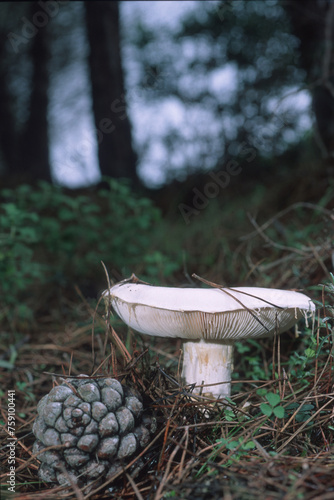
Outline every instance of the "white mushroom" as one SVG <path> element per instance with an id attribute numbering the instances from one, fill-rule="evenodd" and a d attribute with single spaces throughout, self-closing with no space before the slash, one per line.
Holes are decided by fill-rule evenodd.
<path id="1" fill-rule="evenodd" d="M 204 393 L 209 392 L 216 398 L 230 395 L 230 383 L 233 366 L 233 346 L 235 341 L 248 338 L 258 338 L 281 333 L 293 326 L 302 316 L 315 311 L 315 306 L 309 297 L 298 292 L 254 287 L 224 288 L 185 288 L 161 287 L 130 282 L 126 280 L 113 286 L 103 294 L 106 301 L 110 303 L 117 314 L 124 322 L 136 331 L 153 336 L 184 338 L 183 350 L 184 354 L 182 376 L 187 384 L 210 385 L 210 387 L 202 389 Z M 199 392 L 202 388 L 198 387 L 194 391 Z"/>

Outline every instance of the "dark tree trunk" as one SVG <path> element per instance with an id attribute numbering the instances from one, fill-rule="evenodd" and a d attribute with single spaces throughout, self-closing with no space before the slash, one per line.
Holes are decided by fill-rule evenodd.
<path id="1" fill-rule="evenodd" d="M 131 128 L 130 121 L 127 115 L 123 73 L 121 62 L 120 43 L 119 10 L 119 1 L 85 1 L 87 31 L 90 48 L 89 63 L 91 79 L 93 112 L 97 131 L 99 166 L 102 175 L 118 178 L 128 178 L 135 182 L 137 181 L 136 168 L 136 157 L 132 145 Z"/>
<path id="2" fill-rule="evenodd" d="M 47 114 L 48 106 L 49 72 L 48 65 L 50 57 L 48 38 L 48 27 L 46 26 L 39 29 L 35 36 L 31 40 L 31 47 L 30 54 L 33 70 L 31 85 L 31 94 L 29 104 L 29 111 L 28 118 L 21 137 L 21 159 L 18 167 L 21 175 L 32 180 L 42 180 L 51 181 L 51 170 L 49 158 L 48 118 Z M 31 13 L 34 14 L 39 5 L 34 2 L 31 7 Z"/>
<path id="3" fill-rule="evenodd" d="M 299 50 L 301 66 L 305 70 L 312 95 L 312 103 L 317 129 L 317 137 L 324 156 L 333 157 L 334 153 L 334 7 L 330 1 L 316 0 L 305 0 L 301 2 L 297 0 L 290 0 L 281 2 L 290 17 L 293 32 L 300 42 Z"/>
<path id="4" fill-rule="evenodd" d="M 293 33 L 300 41 L 299 49 L 301 65 L 307 74 L 308 83 L 312 83 L 321 77 L 323 62 L 323 57 L 325 49 L 325 36 L 326 22 L 328 11 L 328 5 L 326 1 L 318 0 L 304 0 L 302 3 L 298 0 L 289 0 L 281 2 L 290 17 Z"/>
<path id="5" fill-rule="evenodd" d="M 0 167 L 0 176 L 4 176 L 8 172 L 13 171 L 13 170 L 17 164 L 18 158 L 18 146 L 17 135 L 15 129 L 12 110 L 12 100 L 8 91 L 7 80 L 7 73 L 5 65 L 0 64 L 0 144 L 3 163 Z M 0 59 L 2 62 L 5 57 L 4 51 L 6 39 L 3 33 L 1 33 L 0 48 Z"/>

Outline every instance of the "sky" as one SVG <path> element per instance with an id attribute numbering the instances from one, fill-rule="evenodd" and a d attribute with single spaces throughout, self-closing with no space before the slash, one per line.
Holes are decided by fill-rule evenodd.
<path id="1" fill-rule="evenodd" d="M 219 124 L 212 120 L 204 108 L 196 107 L 190 109 L 174 96 L 167 96 L 151 103 L 140 93 L 136 84 L 140 72 L 135 54 L 128 45 L 124 47 L 123 57 L 129 114 L 132 124 L 134 146 L 143 153 L 139 155 L 138 174 L 146 185 L 153 188 L 159 187 L 173 177 L 178 177 L 185 162 L 191 164 L 192 158 L 198 154 L 196 140 L 196 124 L 205 122 L 211 127 L 213 136 Z M 75 62 L 52 79 L 49 116 L 54 140 L 51 145 L 51 162 L 55 182 L 71 187 L 78 187 L 92 184 L 100 180 L 97 156 L 97 146 L 90 97 L 90 87 L 86 60 L 88 47 L 81 24 L 76 29 L 69 49 Z M 121 2 L 121 20 L 123 29 L 131 29 L 131 23 L 140 21 L 149 29 L 166 29 L 177 30 L 180 25 L 182 17 L 195 8 L 200 15 L 205 15 L 205 8 L 209 2 L 215 9 L 216 2 L 180 1 L 159 1 Z M 286 97 L 273 99 L 268 103 L 274 113 L 293 107 L 300 112 L 299 130 L 307 130 L 311 127 L 310 108 L 310 97 L 307 91 L 290 88 L 285 91 Z M 237 74 L 233 64 L 227 64 L 209 73 L 204 83 L 221 98 L 223 89 L 225 100 L 230 99 L 237 86 Z M 183 147 L 172 153 L 164 144 L 163 137 L 166 132 L 173 129 L 182 130 L 184 141 Z M 194 58 L 194 45 L 189 41 L 182 56 Z M 190 76 L 185 74 L 181 83 L 186 86 L 203 84 L 203 82 L 189 81 Z M 233 135 L 233 117 L 226 119 L 226 128 Z M 208 159 L 202 168 L 209 169 L 215 165 L 215 157 Z M 75 6 L 78 16 L 83 16 L 82 6 L 79 1 Z M 287 142 L 295 140 L 290 131 L 286 138 Z M 142 148 L 144 144 L 148 145 L 147 149 Z"/>

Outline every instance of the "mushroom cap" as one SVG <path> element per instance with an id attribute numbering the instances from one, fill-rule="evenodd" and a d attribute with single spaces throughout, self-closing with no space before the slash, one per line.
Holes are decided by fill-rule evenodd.
<path id="1" fill-rule="evenodd" d="M 149 335 L 167 337 L 175 337 L 193 340 L 202 339 L 206 340 L 231 342 L 244 338 L 255 338 L 272 335 L 276 332 L 281 333 L 294 325 L 301 317 L 309 312 L 314 313 L 315 307 L 310 298 L 298 292 L 254 287 L 220 288 L 185 288 L 163 287 L 140 284 L 126 283 L 119 283 L 102 293 L 106 301 L 110 300 L 111 305 L 120 318 L 134 330 Z"/>

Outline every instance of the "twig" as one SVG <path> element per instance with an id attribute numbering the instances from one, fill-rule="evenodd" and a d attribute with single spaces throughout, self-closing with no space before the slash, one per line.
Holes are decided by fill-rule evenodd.
<path id="1" fill-rule="evenodd" d="M 167 482 L 172 462 L 175 456 L 179 450 L 181 446 L 187 435 L 186 430 L 179 443 L 180 444 L 177 444 L 175 448 L 171 454 L 168 461 L 164 475 L 161 481 L 155 496 L 153 500 L 160 500 L 162 497 L 162 492 L 164 487 Z"/>
<path id="2" fill-rule="evenodd" d="M 332 405 L 332 400 L 329 400 L 320 408 L 313 414 L 297 429 L 292 436 L 290 436 L 288 440 L 284 443 L 277 449 L 277 453 L 279 453 L 297 436 L 307 425 L 310 421 L 314 419 L 316 415 L 317 415 L 326 407 L 331 403 Z M 298 411 L 301 408 L 299 407 Z"/>
<path id="3" fill-rule="evenodd" d="M 86 496 L 85 495 L 84 500 L 87 500 L 102 490 L 106 488 L 106 486 L 113 482 L 114 480 L 120 476 L 134 465 L 143 455 L 147 453 L 147 452 L 159 438 L 160 438 L 164 431 L 164 429 L 162 429 L 146 447 L 145 449 L 140 452 L 135 458 L 124 467 L 124 469 L 120 471 L 110 478 L 97 488 Z"/>
<path id="4" fill-rule="evenodd" d="M 59 465 L 62 472 L 64 474 L 68 481 L 70 486 L 72 487 L 74 493 L 78 500 L 84 500 L 84 497 L 81 491 L 77 485 L 73 480 L 62 463 L 59 464 Z"/>
<path id="5" fill-rule="evenodd" d="M 135 482 L 131 476 L 127 473 L 126 472 L 126 476 L 132 487 L 135 493 L 138 500 L 144 500 L 144 499 L 139 490 Z"/>
<path id="6" fill-rule="evenodd" d="M 179 467 L 178 478 L 180 482 L 182 474 L 183 471 L 186 454 L 188 450 L 189 436 L 189 429 L 187 426 L 185 430 L 186 436 L 186 440 L 185 447 L 184 447 Z"/>
<path id="7" fill-rule="evenodd" d="M 284 209 L 276 214 L 276 215 L 269 219 L 263 224 L 259 228 L 262 232 L 269 227 L 273 223 L 278 219 L 282 217 L 291 211 L 298 208 L 304 208 L 311 209 L 315 211 L 317 210 L 327 216 L 334 220 L 334 212 L 318 205 L 306 202 L 297 202 Z M 250 239 L 259 234 L 257 229 L 247 235 L 240 237 L 240 240 L 243 241 Z M 307 248 L 304 249 L 307 251 Z"/>
<path id="8" fill-rule="evenodd" d="M 307 255 L 305 251 L 304 250 L 300 250 L 294 247 L 291 247 L 277 243 L 267 236 L 255 220 L 250 214 L 247 214 L 249 218 L 250 221 L 256 229 L 258 233 L 263 239 L 263 240 L 271 246 L 280 250 L 285 250 L 289 251 L 294 252 L 300 255 L 305 256 Z"/>

